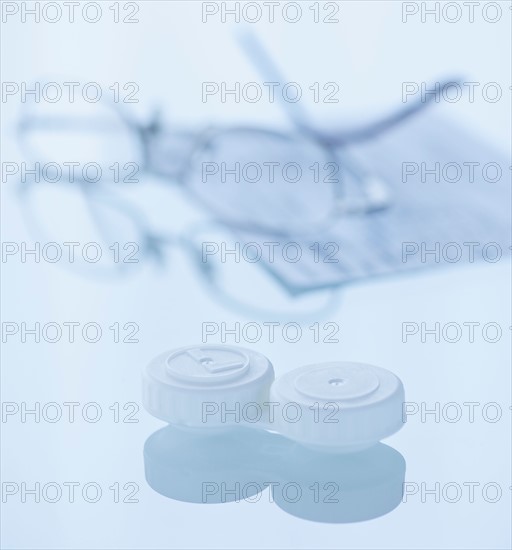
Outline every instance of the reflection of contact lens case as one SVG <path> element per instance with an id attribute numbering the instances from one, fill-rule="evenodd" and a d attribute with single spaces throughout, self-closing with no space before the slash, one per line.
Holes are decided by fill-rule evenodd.
<path id="1" fill-rule="evenodd" d="M 155 491 L 170 499 L 200 504 L 218 504 L 243 500 L 249 502 L 267 500 L 293 516 L 320 522 L 343 523 L 362 521 L 382 516 L 397 507 L 402 499 L 406 462 L 399 452 L 381 443 L 356 453 L 334 454 L 311 449 L 268 431 L 233 427 L 221 431 L 196 430 L 168 425 L 149 436 L 144 447 L 144 460 L 146 480 Z"/>
<path id="2" fill-rule="evenodd" d="M 151 414 L 173 425 L 200 428 L 240 425 L 275 431 L 288 438 L 308 446 L 339 451 L 355 451 L 369 447 L 400 429 L 403 425 L 402 410 L 404 391 L 401 381 L 392 373 L 384 369 L 364 364 L 336 362 L 305 366 L 290 371 L 274 382 L 274 372 L 271 362 L 261 354 L 241 348 L 228 346 L 198 346 L 184 348 L 160 355 L 149 364 L 143 378 L 143 404 Z"/>

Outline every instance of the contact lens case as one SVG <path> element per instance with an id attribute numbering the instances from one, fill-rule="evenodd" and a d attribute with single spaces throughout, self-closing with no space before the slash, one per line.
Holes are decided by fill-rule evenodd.
<path id="1" fill-rule="evenodd" d="M 400 429 L 404 422 L 403 413 L 404 391 L 402 383 L 396 375 L 385 369 L 367 364 L 337 361 L 304 366 L 293 369 L 276 379 L 272 363 L 263 354 L 239 347 L 223 345 L 200 345 L 182 348 L 159 355 L 146 368 L 143 375 L 143 404 L 150 414 L 174 426 L 207 431 L 239 426 L 275 432 L 302 445 L 326 451 L 342 452 L 355 452 L 371 447 Z"/>

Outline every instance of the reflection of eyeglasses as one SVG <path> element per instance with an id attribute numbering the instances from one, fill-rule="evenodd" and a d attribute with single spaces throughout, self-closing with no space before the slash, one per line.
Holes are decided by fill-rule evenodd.
<path id="1" fill-rule="evenodd" d="M 149 124 L 137 123 L 120 109 L 105 102 L 84 105 L 79 116 L 78 105 L 72 105 L 73 113 L 63 113 L 60 105 L 45 106 L 50 112 L 38 112 L 37 106 L 27 106 L 19 125 L 20 138 L 30 156 L 42 164 L 47 159 L 60 166 L 73 161 L 80 165 L 73 178 L 75 185 L 46 178 L 44 185 L 31 183 L 22 187 L 24 202 L 30 213 L 30 223 L 37 227 L 37 236 L 40 240 L 50 226 L 62 224 L 66 237 L 75 229 L 82 234 L 90 227 L 86 239 L 107 243 L 137 243 L 140 259 L 150 256 L 162 259 L 162 244 L 183 243 L 183 239 L 158 234 L 152 230 L 141 209 L 123 196 L 137 178 L 139 169 L 178 183 L 206 207 L 212 218 L 227 228 L 247 230 L 265 235 L 307 238 L 324 230 L 344 214 L 364 214 L 387 207 L 389 201 L 384 183 L 370 173 L 342 147 L 351 141 L 372 137 L 422 108 L 426 103 L 419 103 L 364 129 L 336 136 L 327 136 L 311 130 L 296 113 L 296 106 L 290 115 L 298 130 L 290 133 L 252 127 L 210 128 L 200 131 L 169 131 L 158 117 Z M 270 64 L 257 44 L 248 45 L 258 65 Z M 91 159 L 95 159 L 92 178 L 84 168 Z M 126 271 L 127 265 L 117 264 L 117 271 Z M 69 192 L 71 187 L 80 190 L 79 194 Z M 78 206 L 77 198 L 83 199 Z"/>

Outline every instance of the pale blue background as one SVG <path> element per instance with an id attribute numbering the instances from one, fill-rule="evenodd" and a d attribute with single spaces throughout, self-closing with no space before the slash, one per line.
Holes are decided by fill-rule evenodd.
<path id="1" fill-rule="evenodd" d="M 10 504 L 2 506 L 2 547 L 9 548 L 510 548 L 510 414 L 510 331 L 496 344 L 420 344 L 418 338 L 405 345 L 400 341 L 403 320 L 499 322 L 506 330 L 510 325 L 509 263 L 505 262 L 444 270 L 365 284 L 345 290 L 340 308 L 328 318 L 342 326 L 340 345 L 312 344 L 309 338 L 295 344 L 261 342 L 254 348 L 270 357 L 278 374 L 304 364 L 338 359 L 368 362 L 392 370 L 403 380 L 408 401 L 497 401 L 507 412 L 499 423 L 422 424 L 415 419 L 387 442 L 406 457 L 408 482 L 498 481 L 505 490 L 500 503 L 421 503 L 418 498 L 367 524 L 325 525 L 300 520 L 282 512 L 265 497 L 257 504 L 239 503 L 211 506 L 177 503 L 156 494 L 144 483 L 142 443 L 163 424 L 141 410 L 139 424 L 22 424 L 12 422 L 2 425 L 2 480 L 97 481 L 105 487 L 115 481 L 135 481 L 141 486 L 140 504 Z M 140 344 L 7 344 L 2 349 L 2 401 L 96 401 L 103 404 L 140 400 L 140 371 L 153 356 L 169 348 L 200 342 L 202 321 L 247 322 L 253 320 L 224 308 L 207 293 L 184 254 L 173 252 L 164 272 L 147 267 L 130 279 L 111 285 L 77 277 L 56 266 L 12 263 L 3 266 L 2 320 L 93 320 L 107 326 L 116 321 L 140 324 Z M 201 23 L 199 2 L 141 2 L 140 24 L 2 25 L 2 80 L 27 81 L 49 74 L 75 75 L 80 79 L 106 82 L 134 80 L 141 85 L 141 113 L 154 103 L 164 106 L 169 120 L 187 124 L 213 122 L 287 123 L 277 106 L 202 104 L 200 94 L 202 80 L 255 80 L 257 75 L 236 47 L 229 25 Z M 400 102 L 397 93 L 403 80 L 427 81 L 454 74 L 467 76 L 467 80 L 498 81 L 510 86 L 510 12 L 503 2 L 504 19 L 496 24 L 401 24 L 401 2 L 344 3 L 339 25 L 286 24 L 260 25 L 256 28 L 293 81 L 338 81 L 346 83 L 346 100 L 337 105 L 309 105 L 311 115 L 328 126 L 368 117 Z M 148 187 L 139 195 L 156 227 L 179 229 L 205 216 L 179 190 Z M 454 104 L 452 113 L 506 153 L 510 148 L 510 103 L 504 100 L 497 104 Z M 2 188 L 2 240 L 29 240 L 10 184 Z M 15 160 L 19 156 L 12 132 L 18 113 L 14 103 L 2 107 L 3 160 Z"/>

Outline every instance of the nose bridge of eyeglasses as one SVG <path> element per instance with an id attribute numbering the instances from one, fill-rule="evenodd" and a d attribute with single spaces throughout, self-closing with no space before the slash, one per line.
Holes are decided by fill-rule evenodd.
<path id="1" fill-rule="evenodd" d="M 172 180 L 176 183 L 183 183 L 184 176 L 190 167 L 190 163 L 199 141 L 199 134 L 193 131 L 187 130 L 166 128 L 160 120 L 156 125 L 147 127 L 144 131 L 142 138 L 143 146 L 145 149 L 146 166 L 148 170 L 157 175 Z"/>

